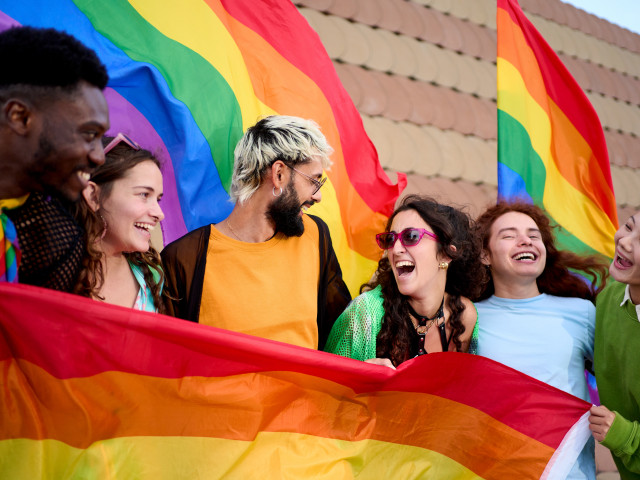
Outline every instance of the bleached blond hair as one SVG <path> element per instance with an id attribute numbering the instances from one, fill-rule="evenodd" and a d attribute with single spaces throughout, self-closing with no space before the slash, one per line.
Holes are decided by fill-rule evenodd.
<path id="1" fill-rule="evenodd" d="M 233 200 L 241 204 L 250 199 L 260 186 L 266 172 L 275 161 L 280 160 L 291 166 L 310 162 L 312 157 L 320 157 L 321 162 L 324 169 L 329 169 L 332 163 L 329 157 L 334 151 L 314 121 L 292 116 L 285 116 L 275 115 L 263 118 L 247 130 L 237 145 L 234 151 L 234 166 L 232 178 L 230 195 Z"/>

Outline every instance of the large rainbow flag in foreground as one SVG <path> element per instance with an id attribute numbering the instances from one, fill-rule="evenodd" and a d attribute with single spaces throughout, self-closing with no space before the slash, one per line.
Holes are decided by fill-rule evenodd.
<path id="1" fill-rule="evenodd" d="M 19 24 L 67 30 L 97 52 L 108 69 L 111 78 L 106 94 L 110 109 L 112 132 L 124 131 L 146 148 L 159 153 L 164 163 L 164 196 L 162 204 L 166 217 L 162 224 L 165 244 L 202 225 L 222 221 L 232 209 L 228 194 L 233 164 L 233 149 L 245 130 L 266 114 L 295 115 L 317 121 L 335 150 L 329 179 L 322 191 L 323 201 L 309 210 L 327 221 L 344 276 L 353 293 L 373 274 L 379 255 L 374 235 L 382 230 L 407 179 L 399 174 L 397 186 L 392 184 L 378 162 L 377 153 L 366 134 L 358 111 L 342 86 L 321 41 L 290 0 L 74 0 L 0 0 L 0 30 Z"/>
<path id="2" fill-rule="evenodd" d="M 511 479 L 564 478 L 589 435 L 587 424 L 588 403 L 486 358 L 459 353 L 438 353 L 419 357 L 402 365 L 397 371 L 325 353 L 139 311 L 118 307 L 63 293 L 28 286 L 1 283 L 0 294 L 0 479 L 134 478 L 139 479 L 215 478 L 318 479 Z"/>
<path id="3" fill-rule="evenodd" d="M 599 119 L 589 100 L 555 53 L 523 13 L 516 0 L 498 0 L 497 18 L 498 144 L 498 188 L 500 198 L 524 198 L 544 208 L 553 221 L 563 228 L 557 235 L 561 248 L 584 254 L 602 254 L 612 258 L 614 253 L 613 237 L 618 225 L 616 206 L 605 139 Z"/>

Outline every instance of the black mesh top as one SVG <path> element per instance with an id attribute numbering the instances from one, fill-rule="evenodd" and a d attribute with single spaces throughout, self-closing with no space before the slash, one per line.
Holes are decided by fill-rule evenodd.
<path id="1" fill-rule="evenodd" d="M 7 211 L 7 215 L 13 222 L 17 231 L 19 244 L 22 255 L 18 273 L 20 283 L 24 283 L 64 291 L 72 291 L 79 273 L 84 253 L 83 230 L 60 199 L 38 193 L 32 193 L 24 204 L 19 208 Z"/>

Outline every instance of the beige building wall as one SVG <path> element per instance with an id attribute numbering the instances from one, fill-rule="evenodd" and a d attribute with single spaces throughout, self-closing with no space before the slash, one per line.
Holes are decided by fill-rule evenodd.
<path id="1" fill-rule="evenodd" d="M 496 0 L 295 0 L 296 5 L 320 36 L 344 85 L 360 113 L 367 132 L 378 150 L 381 164 L 387 172 L 401 171 L 408 174 L 407 193 L 427 193 L 447 203 L 466 206 L 474 216 L 496 200 L 497 190 L 496 41 Z M 608 147 L 619 217 L 622 222 L 640 207 L 640 36 L 558 0 L 520 0 L 521 7 L 569 69 L 592 102 L 601 119 Z M 599 446 L 596 456 L 600 480 L 619 478 L 609 452 Z"/>
<path id="2" fill-rule="evenodd" d="M 496 200 L 497 189 L 496 94 L 496 0 L 296 0 L 296 5 L 320 36 L 344 85 L 359 111 L 368 134 L 377 148 L 382 166 L 389 172 L 402 171 L 408 174 L 408 193 L 421 192 L 430 194 L 450 203 L 467 206 L 474 215 Z M 558 54 L 591 100 L 602 121 L 609 150 L 612 175 L 620 218 L 624 219 L 640 208 L 640 45 L 640 36 L 558 0 L 520 0 L 523 10 Z"/>

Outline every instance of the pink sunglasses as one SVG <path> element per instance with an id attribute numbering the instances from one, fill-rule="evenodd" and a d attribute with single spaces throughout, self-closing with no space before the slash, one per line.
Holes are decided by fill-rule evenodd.
<path id="1" fill-rule="evenodd" d="M 141 150 L 141 146 L 129 137 L 122 133 L 118 133 L 110 143 L 104 147 L 104 151 L 105 155 L 119 144 L 119 143 L 124 142 L 133 149 L 137 151 L 137 150 Z"/>

